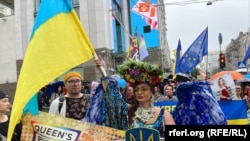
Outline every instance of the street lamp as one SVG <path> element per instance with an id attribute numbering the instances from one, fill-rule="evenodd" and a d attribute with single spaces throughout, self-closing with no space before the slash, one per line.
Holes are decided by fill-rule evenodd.
<path id="1" fill-rule="evenodd" d="M 219 33 L 218 39 L 220 46 L 219 60 L 219 65 L 222 71 L 223 69 L 226 65 L 225 64 L 225 55 L 226 54 L 222 53 L 221 49 L 222 39 L 222 35 L 223 34 Z"/>
<path id="2" fill-rule="evenodd" d="M 222 35 L 223 34 L 219 33 L 218 40 L 219 40 L 220 48 L 220 52 L 221 54 L 221 49 L 222 39 Z"/>
<path id="3" fill-rule="evenodd" d="M 207 4 L 208 6 L 214 4 L 210 1 L 208 1 Z"/>

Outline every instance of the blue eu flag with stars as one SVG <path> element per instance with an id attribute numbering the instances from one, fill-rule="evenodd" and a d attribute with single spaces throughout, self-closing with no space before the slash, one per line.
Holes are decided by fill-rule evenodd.
<path id="1" fill-rule="evenodd" d="M 250 46 L 249 44 L 248 49 L 242 61 L 246 63 L 246 62 L 250 57 Z"/>
<path id="2" fill-rule="evenodd" d="M 206 27 L 206 28 L 194 41 L 188 49 L 183 55 L 179 61 L 178 64 L 179 71 L 182 73 L 192 73 L 197 64 L 199 64 L 202 60 L 204 56 L 208 54 L 208 27 Z"/>

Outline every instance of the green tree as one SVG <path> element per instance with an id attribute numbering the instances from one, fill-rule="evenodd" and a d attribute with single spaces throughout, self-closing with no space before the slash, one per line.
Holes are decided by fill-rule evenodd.
<path id="1" fill-rule="evenodd" d="M 192 73 L 192 77 L 197 78 L 198 75 L 200 75 L 200 69 L 199 68 L 195 68 L 193 72 Z"/>

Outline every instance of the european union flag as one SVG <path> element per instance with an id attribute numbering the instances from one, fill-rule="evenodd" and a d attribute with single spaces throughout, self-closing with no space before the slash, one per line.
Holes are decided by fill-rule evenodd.
<path id="1" fill-rule="evenodd" d="M 203 57 L 204 56 L 208 54 L 208 26 L 196 39 L 191 45 L 188 49 L 184 54 L 178 63 L 178 67 L 180 72 L 183 73 L 187 73 L 187 72 L 191 73 L 194 69 L 196 65 L 202 61 Z"/>
<path id="2" fill-rule="evenodd" d="M 242 61 L 245 62 L 250 58 L 250 46 L 249 44 L 248 49 Z"/>

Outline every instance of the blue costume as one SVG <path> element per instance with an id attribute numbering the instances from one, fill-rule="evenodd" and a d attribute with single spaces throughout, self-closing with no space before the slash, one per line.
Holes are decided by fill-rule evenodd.
<path id="1" fill-rule="evenodd" d="M 105 92 L 102 84 L 99 84 L 94 93 L 87 112 L 85 116 L 82 120 L 83 121 L 92 123 L 114 128 L 123 130 L 123 129 L 127 128 L 127 121 L 128 109 L 127 104 L 123 98 L 120 92 L 120 87 L 119 89 L 118 83 L 114 78 L 110 77 L 104 77 L 106 78 L 102 78 L 102 81 L 108 80 L 108 86 Z"/>
<path id="2" fill-rule="evenodd" d="M 131 125 L 130 124 L 129 129 L 134 128 L 142 127 L 147 128 L 151 128 L 155 129 L 159 131 L 161 137 L 164 137 L 163 127 L 163 123 L 164 111 L 162 108 L 161 110 L 158 117 L 154 123 L 152 124 L 146 124 L 137 119 L 135 119 Z"/>
<path id="3" fill-rule="evenodd" d="M 184 82 L 179 85 L 178 85 L 176 90 L 178 99 L 179 100 L 175 109 L 172 114 L 174 119 L 176 123 L 176 125 L 223 125 L 227 124 L 227 120 L 220 106 L 217 101 L 215 96 L 212 92 L 210 85 L 210 83 L 206 81 L 196 81 L 192 82 Z"/>

